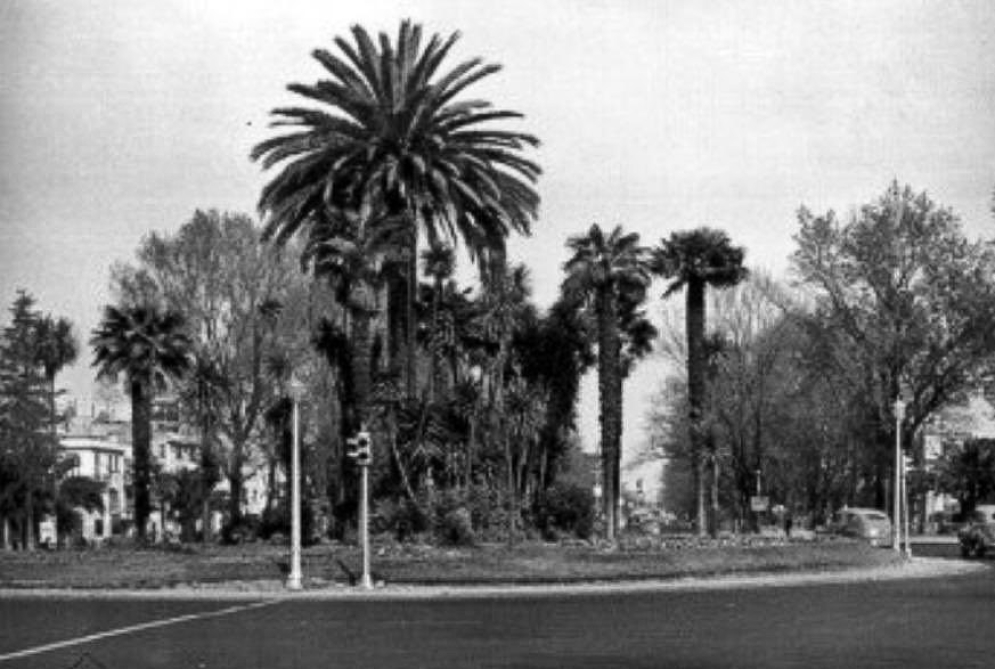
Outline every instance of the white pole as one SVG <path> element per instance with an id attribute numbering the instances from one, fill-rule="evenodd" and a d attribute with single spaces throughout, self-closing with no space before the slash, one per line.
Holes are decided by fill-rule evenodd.
<path id="1" fill-rule="evenodd" d="M 289 590 L 300 590 L 302 586 L 301 555 L 300 483 L 300 431 L 299 408 L 303 387 L 299 380 L 295 378 L 290 383 L 293 402 L 292 423 L 291 492 L 291 543 L 290 570 L 286 585 Z"/>
<path id="2" fill-rule="evenodd" d="M 909 499 L 907 485 L 907 469 L 904 457 L 902 460 L 902 498 L 903 506 L 904 528 L 905 550 L 906 557 L 911 558 L 912 554 L 910 535 L 910 524 Z"/>
<path id="3" fill-rule="evenodd" d="M 901 552 L 900 541 L 901 524 L 902 514 L 901 510 L 902 476 L 901 439 L 901 426 L 904 408 L 904 402 L 898 397 L 894 404 L 894 409 L 896 424 L 895 455 L 895 469 L 893 503 L 893 549 L 897 552 Z"/>

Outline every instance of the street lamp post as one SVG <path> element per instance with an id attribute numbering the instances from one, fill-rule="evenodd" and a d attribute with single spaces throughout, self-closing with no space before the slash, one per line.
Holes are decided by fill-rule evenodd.
<path id="1" fill-rule="evenodd" d="M 905 403 L 899 396 L 894 403 L 894 410 L 896 423 L 895 456 L 894 502 L 893 513 L 893 549 L 897 552 L 901 552 L 900 537 L 902 522 L 902 515 L 903 469 L 901 443 L 901 427 L 904 416 Z"/>
<path id="2" fill-rule="evenodd" d="M 290 391 L 293 402 L 292 421 L 291 486 L 291 543 L 290 570 L 286 584 L 287 588 L 291 590 L 300 590 L 302 586 L 301 553 L 300 479 L 300 404 L 304 391 L 304 384 L 295 375 L 290 382 Z"/>

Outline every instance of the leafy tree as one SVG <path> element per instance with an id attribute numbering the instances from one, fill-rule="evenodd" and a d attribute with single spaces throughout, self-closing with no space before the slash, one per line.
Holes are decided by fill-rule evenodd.
<path id="1" fill-rule="evenodd" d="M 93 365 L 98 368 L 98 376 L 116 379 L 123 373 L 130 400 L 132 412 L 133 479 L 135 494 L 135 521 L 139 538 L 144 540 L 151 506 L 149 488 L 151 480 L 151 414 L 153 398 L 156 389 L 165 387 L 167 379 L 177 379 L 188 370 L 191 364 L 189 356 L 191 342 L 184 330 L 184 319 L 175 311 L 162 311 L 154 306 L 139 305 L 128 307 L 106 306 L 101 322 L 93 332 L 90 342 L 94 355 Z"/>
<path id="2" fill-rule="evenodd" d="M 639 234 L 633 233 L 625 234 L 620 225 L 607 234 L 595 223 L 586 234 L 569 238 L 567 245 L 573 254 L 563 267 L 567 275 L 562 284 L 562 293 L 569 299 L 587 304 L 594 318 L 598 344 L 598 372 L 601 436 L 602 470 L 604 478 L 604 510 L 607 537 L 613 540 L 618 526 L 619 474 L 621 457 L 623 360 L 622 353 L 622 328 L 624 314 L 645 299 L 645 292 L 650 282 L 645 249 L 639 245 Z"/>
<path id="3" fill-rule="evenodd" d="M 544 389 L 546 398 L 546 412 L 541 429 L 539 448 L 537 477 L 539 489 L 552 485 L 570 447 L 576 426 L 576 406 L 582 376 L 595 362 L 594 345 L 582 312 L 573 304 L 560 297 L 548 312 L 533 322 L 528 322 L 518 335 L 514 344 L 517 359 L 521 361 L 521 373 L 531 384 Z M 627 367 L 624 359 L 623 370 Z"/>
<path id="4" fill-rule="evenodd" d="M 290 306 L 305 290 L 296 262 L 278 249 L 260 243 L 261 232 L 248 215 L 199 209 L 175 234 L 153 233 L 141 241 L 136 265 L 117 265 L 111 283 L 124 304 L 154 303 L 184 315 L 195 365 L 179 390 L 192 421 L 204 432 L 205 457 L 219 462 L 230 485 L 228 524 L 240 525 L 243 481 L 252 458 L 252 444 L 262 427 L 262 414 L 276 396 L 277 388 L 266 369 L 266 361 L 279 354 L 293 359 L 295 366 L 302 366 L 309 335 Z"/>
<path id="5" fill-rule="evenodd" d="M 995 439 L 969 439 L 965 443 L 948 447 L 937 466 L 937 482 L 939 491 L 955 496 L 959 502 L 961 511 L 967 513 L 974 509 L 978 504 L 988 502 L 995 498 Z"/>
<path id="6" fill-rule="evenodd" d="M 485 346 L 491 353 L 486 357 L 484 405 L 484 424 L 495 428 L 487 432 L 496 437 L 505 461 L 507 474 L 506 484 L 508 507 L 508 541 L 513 542 L 516 536 L 519 511 L 514 475 L 511 416 L 508 411 L 509 392 L 513 379 L 510 373 L 518 362 L 513 357 L 513 343 L 516 335 L 524 326 L 527 321 L 535 317 L 534 307 L 529 301 L 531 290 L 528 269 L 523 265 L 508 266 L 502 258 L 497 258 L 492 264 L 481 299 L 481 310 L 474 323 Z"/>
<path id="7" fill-rule="evenodd" d="M 988 242 L 966 240 L 954 213 L 935 204 L 927 195 L 893 183 L 877 201 L 862 207 L 843 222 L 831 211 L 819 217 L 804 208 L 798 213 L 799 229 L 793 263 L 802 282 L 813 290 L 821 333 L 837 339 L 859 374 L 851 383 L 868 415 L 874 464 L 873 482 L 876 506 L 885 506 L 894 437 L 893 402 L 903 392 L 908 400 L 903 442 L 910 443 L 913 432 L 938 409 L 961 398 L 989 369 L 995 344 L 995 251 Z"/>
<path id="8" fill-rule="evenodd" d="M 106 488 L 106 484 L 85 476 L 70 476 L 61 480 L 57 487 L 54 509 L 56 528 L 59 544 L 63 543 L 63 538 L 74 531 L 78 516 L 78 511 L 82 509 L 88 512 L 104 511 L 103 495 Z"/>
<path id="9" fill-rule="evenodd" d="M 5 523 L 10 515 L 19 515 L 23 546 L 29 550 L 35 548 L 36 512 L 40 499 L 51 492 L 57 460 L 57 443 L 51 431 L 53 421 L 47 396 L 48 383 L 40 359 L 40 334 L 43 318 L 34 308 L 35 298 L 20 290 L 10 310 L 11 320 L 0 336 L 0 485 L 0 513 Z"/>
<path id="10" fill-rule="evenodd" d="M 732 286 L 743 280 L 747 273 L 743 265 L 744 249 L 732 245 L 725 232 L 703 227 L 697 229 L 672 233 L 669 238 L 664 238 L 653 253 L 652 271 L 670 281 L 664 297 L 672 296 L 681 290 L 685 290 L 686 312 L 688 398 L 690 441 L 696 469 L 696 487 L 699 491 L 698 532 L 702 535 L 706 529 L 703 487 L 703 466 L 706 456 L 706 435 L 703 420 L 706 386 L 706 308 L 705 295 L 707 287 L 720 288 Z"/>
<path id="11" fill-rule="evenodd" d="M 539 199 L 533 188 L 541 169 L 521 154 L 524 148 L 539 145 L 532 135 L 493 128 L 490 122 L 520 118 L 520 113 L 496 109 L 483 100 L 459 100 L 460 94 L 475 83 L 499 71 L 500 67 L 474 58 L 445 73 L 440 68 L 458 38 L 458 32 L 444 39 L 435 34 L 423 47 L 421 26 L 403 21 L 394 42 L 382 32 L 378 45 L 362 26 L 352 27 L 353 44 L 341 37 L 335 39 L 339 54 L 318 48 L 312 54 L 331 76 L 312 85 L 290 84 L 289 90 L 321 106 L 275 108 L 275 126 L 290 126 L 294 131 L 265 140 L 254 148 L 251 156 L 267 169 L 283 165 L 262 191 L 258 207 L 266 221 L 266 236 L 281 242 L 324 223 L 330 210 L 343 209 L 374 213 L 387 219 L 400 220 L 407 230 L 406 251 L 395 259 L 405 265 L 406 291 L 391 291 L 392 295 L 404 294 L 407 304 L 408 395 L 414 392 L 414 326 L 413 307 L 418 239 L 423 233 L 431 246 L 445 238 L 452 244 L 462 241 L 474 257 L 503 251 L 505 238 L 511 231 L 527 233 L 537 214 Z"/>

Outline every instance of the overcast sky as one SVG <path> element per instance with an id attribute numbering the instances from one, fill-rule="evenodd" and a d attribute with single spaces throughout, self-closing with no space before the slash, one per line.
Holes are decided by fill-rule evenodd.
<path id="1" fill-rule="evenodd" d="M 252 145 L 268 135 L 268 110 L 290 101 L 285 84 L 314 81 L 322 72 L 308 54 L 357 23 L 394 33 L 400 19 L 410 17 L 432 32 L 463 32 L 451 63 L 477 55 L 506 67 L 477 88 L 476 95 L 527 114 L 519 128 L 540 136 L 542 211 L 533 237 L 512 244 L 515 256 L 532 267 L 537 301 L 547 306 L 558 291 L 565 239 L 596 222 L 607 228 L 620 223 L 653 244 L 672 230 L 708 225 L 722 228 L 747 249 L 747 263 L 783 274 L 788 265 L 798 206 L 847 211 L 880 195 L 893 178 L 925 191 L 960 215 L 970 235 L 992 236 L 991 201 L 995 180 L 995 2 L 741 2 L 587 1 L 419 2 L 381 1 L 265 2 L 6 0 L 0 1 L 0 299 L 6 308 L 21 287 L 38 297 L 40 310 L 72 318 L 84 342 L 108 297 L 108 266 L 131 258 L 144 233 L 178 229 L 198 207 L 252 212 L 265 177 L 247 158 Z M 657 361 L 641 367 L 627 387 L 625 449 L 635 452 L 644 440 L 640 426 L 663 366 Z M 61 380 L 86 402 L 92 380 L 87 350 L 80 363 Z M 587 386 L 581 419 L 586 442 L 596 443 L 597 412 L 592 383 Z"/>

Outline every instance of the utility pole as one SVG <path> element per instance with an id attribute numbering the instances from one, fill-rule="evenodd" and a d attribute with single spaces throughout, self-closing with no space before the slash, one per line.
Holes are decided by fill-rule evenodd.
<path id="1" fill-rule="evenodd" d="M 896 425 L 895 448 L 895 468 L 893 518 L 893 549 L 897 552 L 901 552 L 900 537 L 902 522 L 903 469 L 901 443 L 901 428 L 904 415 L 905 403 L 899 395 L 894 402 L 894 409 Z"/>

